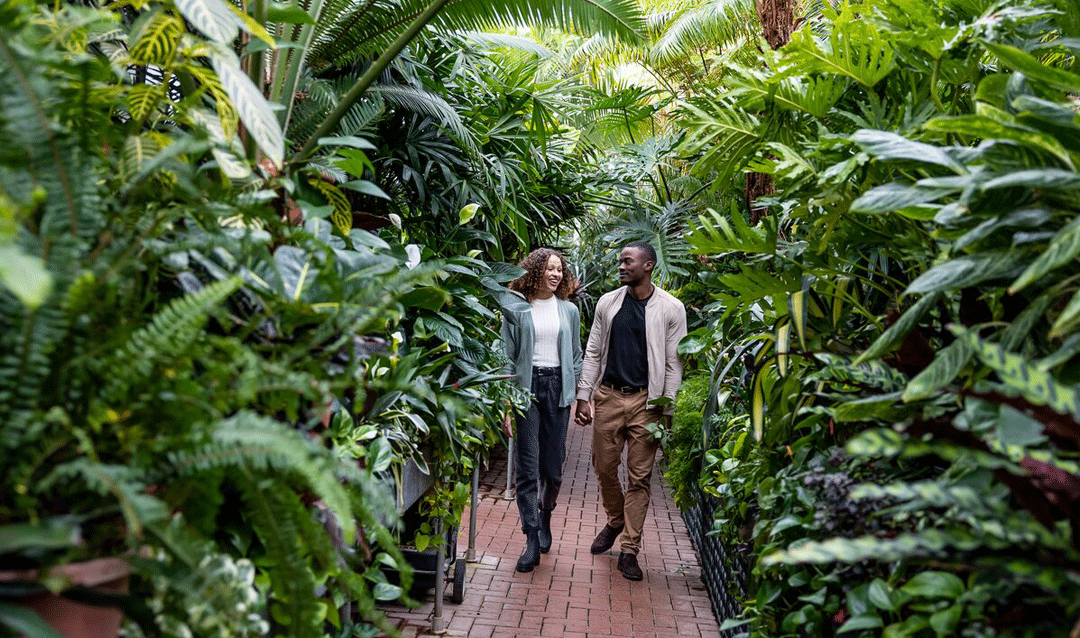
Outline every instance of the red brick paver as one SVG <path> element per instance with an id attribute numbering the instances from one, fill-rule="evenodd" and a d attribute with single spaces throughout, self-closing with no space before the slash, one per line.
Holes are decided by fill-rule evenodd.
<path id="1" fill-rule="evenodd" d="M 552 522 L 554 542 L 551 550 L 531 573 L 517 573 L 514 567 L 524 545 L 515 501 L 503 499 L 506 483 L 505 452 L 496 456 L 481 477 L 477 515 L 476 563 L 468 565 L 464 602 L 456 606 L 447 599 L 443 607 L 444 635 L 477 638 L 659 638 L 718 637 L 720 632 L 700 577 L 700 567 L 683 522 L 657 469 L 654 473 L 651 503 L 643 534 L 643 547 L 638 559 L 646 577 L 640 582 L 627 581 L 616 568 L 619 544 L 605 554 L 592 556 L 588 547 L 606 521 L 599 502 L 599 490 L 590 462 L 591 427 L 583 428 L 571 423 L 562 491 Z M 434 588 L 416 610 L 391 605 L 382 609 L 407 638 L 431 634 Z M 465 509 L 457 540 L 458 556 L 464 556 L 468 544 L 470 508 Z"/>

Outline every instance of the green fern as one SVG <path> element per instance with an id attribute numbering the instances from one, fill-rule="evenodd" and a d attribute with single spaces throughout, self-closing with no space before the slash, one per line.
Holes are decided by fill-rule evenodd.
<path id="1" fill-rule="evenodd" d="M 140 538 L 145 524 L 164 520 L 168 514 L 168 509 L 162 501 L 146 493 L 146 481 L 141 472 L 131 467 L 98 463 L 85 458 L 80 459 L 58 466 L 35 486 L 35 491 L 46 498 L 50 490 L 57 485 L 73 480 L 80 481 L 93 491 L 101 495 L 110 497 L 116 500 L 124 517 L 129 534 Z"/>
<path id="2" fill-rule="evenodd" d="M 200 292 L 175 300 L 151 319 L 150 323 L 134 333 L 111 359 L 109 384 L 102 396 L 107 400 L 120 397 L 133 385 L 149 376 L 157 363 L 180 354 L 201 335 L 203 324 L 211 312 L 239 287 L 241 280 L 235 278 L 209 284 Z"/>
<path id="3" fill-rule="evenodd" d="M 337 478 L 342 470 L 329 452 L 305 437 L 303 433 L 275 420 L 250 412 L 244 411 L 215 423 L 209 433 L 210 443 L 193 449 L 169 453 L 168 458 L 174 469 L 182 475 L 217 467 L 239 467 L 262 471 L 292 472 L 302 477 L 310 488 L 335 514 L 339 520 L 350 521 L 353 517 L 352 508 L 345 489 Z M 351 538 L 352 530 L 346 530 L 346 535 Z"/>
<path id="4" fill-rule="evenodd" d="M 302 542 L 305 535 L 300 528 L 313 526 L 311 515 L 301 502 L 296 494 L 273 479 L 260 479 L 252 475 L 241 484 L 245 505 L 245 513 L 256 536 L 262 544 L 269 570 L 271 605 L 278 608 L 271 611 L 272 616 L 287 621 L 287 627 L 279 627 L 278 631 L 287 631 L 288 638 L 319 638 L 323 636 L 318 603 L 314 593 L 317 584 L 316 577 L 306 555 L 308 550 Z"/>

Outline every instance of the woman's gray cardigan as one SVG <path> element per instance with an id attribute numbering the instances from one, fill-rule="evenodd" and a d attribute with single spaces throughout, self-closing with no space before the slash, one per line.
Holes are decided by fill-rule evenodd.
<path id="1" fill-rule="evenodd" d="M 503 313 L 503 319 L 501 332 L 506 355 L 511 361 L 511 373 L 522 388 L 530 390 L 532 385 L 533 352 L 535 341 L 535 333 L 530 304 L 518 293 L 512 291 L 501 294 L 500 303 Z M 559 406 L 564 407 L 571 405 L 575 400 L 577 380 L 581 373 L 583 356 L 580 341 L 580 314 L 576 304 L 558 298 L 559 319 L 558 348 L 560 362 L 562 391 Z"/>

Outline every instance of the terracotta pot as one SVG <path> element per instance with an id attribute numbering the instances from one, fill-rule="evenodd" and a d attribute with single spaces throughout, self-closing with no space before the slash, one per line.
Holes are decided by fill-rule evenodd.
<path id="1" fill-rule="evenodd" d="M 18 602 L 36 613 L 52 628 L 66 638 L 115 638 L 123 619 L 123 612 L 117 608 L 88 605 L 71 600 L 56 594 L 47 593 L 25 597 Z M 58 579 L 65 583 L 65 587 L 82 587 L 105 593 L 127 594 L 131 567 L 125 560 L 110 557 L 52 567 L 44 578 L 51 580 Z M 39 570 L 0 572 L 0 580 L 42 581 Z"/>

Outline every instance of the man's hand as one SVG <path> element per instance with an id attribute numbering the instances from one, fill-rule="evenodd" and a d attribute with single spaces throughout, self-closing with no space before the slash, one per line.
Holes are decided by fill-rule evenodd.
<path id="1" fill-rule="evenodd" d="M 501 429 L 504 434 L 509 438 L 513 438 L 513 431 L 511 423 L 512 415 L 510 411 L 504 412 L 504 417 L 501 425 Z"/>
<path id="2" fill-rule="evenodd" d="M 583 426 L 589 425 L 593 419 L 593 409 L 591 404 L 589 401 L 578 399 L 576 402 L 576 408 L 575 421 L 578 425 Z"/>

